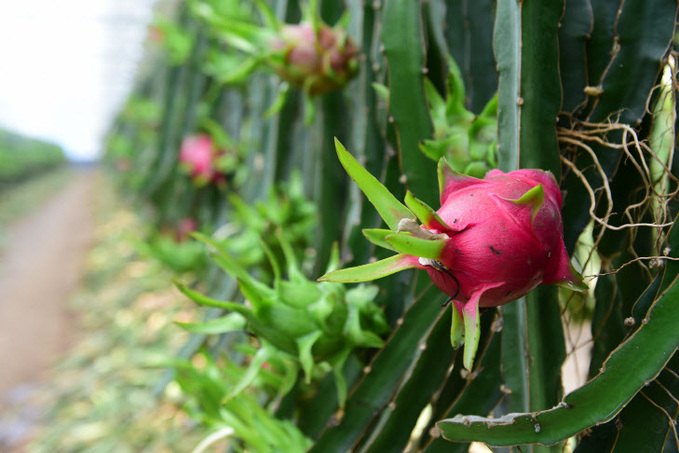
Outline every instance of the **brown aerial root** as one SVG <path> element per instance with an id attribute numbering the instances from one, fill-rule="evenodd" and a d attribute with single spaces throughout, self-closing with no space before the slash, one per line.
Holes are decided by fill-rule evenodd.
<path id="1" fill-rule="evenodd" d="M 569 167 L 580 180 L 590 195 L 591 204 L 589 212 L 593 220 L 600 224 L 604 229 L 621 230 L 626 228 L 645 227 L 665 228 L 673 222 L 651 223 L 643 223 L 635 222 L 631 212 L 647 204 L 653 196 L 664 200 L 665 205 L 672 198 L 677 196 L 678 190 L 671 193 L 659 193 L 655 188 L 647 162 L 643 156 L 647 155 L 661 166 L 663 170 L 663 175 L 675 182 L 679 182 L 665 162 L 659 159 L 647 143 L 639 140 L 636 132 L 630 125 L 619 123 L 593 123 L 583 122 L 577 123 L 585 129 L 579 130 L 572 130 L 560 128 L 558 132 L 558 140 L 585 151 L 591 158 L 602 180 L 602 186 L 596 189 L 591 187 L 581 170 L 577 168 L 573 162 L 565 157 L 561 156 L 562 163 Z M 610 176 L 605 173 L 594 151 L 588 142 L 594 142 L 613 150 L 622 150 L 627 161 L 632 163 L 639 173 L 645 185 L 645 196 L 640 202 L 630 205 L 625 210 L 624 215 L 630 222 L 617 226 L 609 224 L 607 220 L 612 214 L 613 205 L 612 192 L 609 183 Z M 606 214 L 602 217 L 596 216 L 595 211 L 598 199 L 596 192 L 602 192 L 607 204 Z M 614 131 L 622 131 L 622 143 L 615 143 L 606 141 L 606 135 Z M 663 209 L 666 216 L 667 210 Z"/>
<path id="2" fill-rule="evenodd" d="M 639 139 L 636 131 L 628 124 L 614 122 L 596 123 L 581 121 L 572 129 L 558 128 L 558 140 L 569 148 L 567 152 L 572 155 L 583 151 L 590 157 L 594 170 L 598 173 L 601 182 L 598 187 L 592 187 L 586 177 L 582 168 L 578 168 L 573 159 L 561 155 L 561 161 L 581 182 L 589 195 L 590 202 L 589 213 L 591 219 L 599 225 L 597 236 L 594 240 L 595 248 L 607 230 L 615 230 L 632 229 L 632 235 L 635 235 L 635 229 L 644 227 L 657 229 L 657 250 L 662 248 L 663 229 L 672 225 L 672 221 L 669 217 L 668 202 L 678 195 L 679 189 L 668 193 L 669 182 L 679 183 L 679 179 L 671 173 L 668 163 L 659 158 L 647 142 Z M 623 163 L 632 165 L 638 173 L 643 184 L 643 195 L 639 201 L 626 207 L 620 218 L 626 219 L 625 223 L 614 225 L 609 222 L 610 217 L 618 213 L 613 212 L 613 195 L 610 183 L 613 175 L 607 175 L 591 145 L 595 143 L 612 151 L 622 151 L 622 157 L 618 163 L 618 167 Z M 650 210 L 653 214 L 655 222 L 640 222 L 636 220 Z M 649 160 L 662 171 L 660 177 L 653 178 Z M 655 257 L 637 257 L 637 261 L 648 259 L 668 259 L 664 255 Z M 609 135 L 615 132 L 618 141 L 609 141 Z M 597 215 L 597 210 L 601 211 L 604 205 L 603 215 Z M 668 162 L 673 158 L 671 152 Z"/>
<path id="3" fill-rule="evenodd" d="M 596 274 L 591 277 L 598 277 L 608 275 L 612 275 L 617 273 L 627 266 L 634 263 L 640 262 L 644 260 L 649 260 L 649 268 L 659 268 L 664 266 L 664 260 L 679 261 L 679 257 L 659 256 L 650 256 L 646 257 L 637 257 L 628 261 L 617 268 L 609 272 L 605 272 Z"/>
<path id="4" fill-rule="evenodd" d="M 650 278 L 654 269 L 662 268 L 668 260 L 679 260 L 679 258 L 668 256 L 670 251 L 665 244 L 667 227 L 673 225 L 669 209 L 669 202 L 678 197 L 679 189 L 670 192 L 669 187 L 679 187 L 679 180 L 670 170 L 673 154 L 673 149 L 666 159 L 658 157 L 648 140 L 641 140 L 637 132 L 632 126 L 619 122 L 619 118 L 612 117 L 605 122 L 573 121 L 570 128 L 557 128 L 557 139 L 564 149 L 561 159 L 562 165 L 580 181 L 589 196 L 589 215 L 595 226 L 592 239 L 592 245 L 582 264 L 583 269 L 589 267 L 588 275 L 584 275 L 586 282 L 607 275 L 615 274 L 633 263 L 638 263 Z M 601 257 L 601 269 L 588 265 L 595 256 L 600 243 L 607 231 L 629 230 L 632 244 L 640 228 L 651 228 L 655 230 L 655 256 L 640 256 L 630 244 L 628 251 L 631 259 L 615 269 L 609 257 Z M 615 187 L 611 187 L 612 178 L 623 165 L 638 173 L 641 184 L 637 187 L 638 201 L 625 207 L 623 212 L 614 212 Z M 586 300 L 575 294 L 571 294 L 562 308 L 564 328 L 573 322 L 578 310 L 584 309 Z M 579 349 L 589 346 L 600 333 L 595 331 L 592 338 L 580 338 L 580 334 L 565 329 L 566 340 L 570 346 L 568 355 L 574 354 Z M 621 156 L 613 170 L 605 169 L 598 156 L 609 151 Z M 598 182 L 594 185 L 586 178 L 593 173 L 597 175 Z M 583 160 L 578 161 L 578 156 L 586 157 L 587 167 L 582 166 Z M 644 216 L 653 218 L 652 222 L 640 222 Z M 668 127 L 667 132 L 671 138 L 672 130 Z M 578 301 L 583 306 L 573 305 Z"/>

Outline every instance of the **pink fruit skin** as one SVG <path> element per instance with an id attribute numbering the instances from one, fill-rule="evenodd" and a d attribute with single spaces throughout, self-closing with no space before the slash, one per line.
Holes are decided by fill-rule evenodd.
<path id="1" fill-rule="evenodd" d="M 208 135 L 202 134 L 190 136 L 183 139 L 179 155 L 179 160 L 184 167 L 188 170 L 192 178 L 204 182 L 215 181 L 219 180 L 221 175 L 216 171 L 213 165 L 215 160 L 219 156 L 215 148 L 212 140 Z"/>
<path id="2" fill-rule="evenodd" d="M 541 170 L 520 170 L 507 173 L 492 169 L 483 180 L 449 172 L 441 196 L 441 207 L 437 213 L 449 229 L 434 221 L 424 228 L 436 233 L 443 233 L 450 237 L 439 259 L 452 275 L 429 266 L 424 267 L 438 288 L 455 299 L 456 305 L 460 306 L 472 299 L 482 307 L 492 307 L 507 303 L 524 295 L 539 285 L 579 280 L 571 271 L 569 258 L 562 238 L 563 228 L 560 210 L 562 203 L 560 191 L 552 174 Z M 515 201 L 539 184 L 543 187 L 544 199 L 521 203 Z"/>

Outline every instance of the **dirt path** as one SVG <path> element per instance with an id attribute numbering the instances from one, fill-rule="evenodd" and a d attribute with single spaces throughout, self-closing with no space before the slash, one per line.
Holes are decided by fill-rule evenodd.
<path id="1" fill-rule="evenodd" d="M 64 190 L 56 194 L 43 208 L 11 227 L 5 249 L 0 257 L 0 387 L 0 450 L 20 433 L 22 427 L 8 426 L 7 413 L 21 406 L 21 400 L 45 378 L 47 369 L 59 354 L 65 351 L 74 334 L 74 321 L 66 309 L 69 296 L 76 287 L 84 269 L 86 252 L 91 242 L 94 226 L 93 218 L 94 172 L 79 170 Z"/>

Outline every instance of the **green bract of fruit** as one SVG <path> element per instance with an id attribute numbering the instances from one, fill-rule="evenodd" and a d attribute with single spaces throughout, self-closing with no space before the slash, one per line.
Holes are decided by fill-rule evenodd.
<path id="1" fill-rule="evenodd" d="M 280 233 L 278 237 L 287 263 L 287 278 L 283 279 L 280 265 L 270 253 L 275 275 L 273 285 L 267 285 L 248 274 L 247 270 L 218 242 L 201 234 L 195 236 L 212 247 L 216 263 L 238 281 L 240 289 L 245 299 L 244 303 L 218 301 L 202 295 L 178 283 L 179 290 L 201 305 L 218 307 L 228 310 L 233 323 L 226 323 L 228 331 L 245 328 L 266 343 L 295 358 L 309 383 L 319 369 L 332 368 L 336 380 L 339 400 L 342 404 L 346 397 L 346 384 L 343 374 L 343 366 L 349 355 L 357 348 L 380 348 L 383 344 L 382 336 L 390 330 L 381 309 L 373 302 L 379 290 L 377 286 L 363 284 L 348 290 L 343 284 L 311 281 L 305 277 L 299 268 L 291 247 Z M 328 271 L 334 270 L 339 264 L 338 252 L 335 248 Z M 232 319 L 234 314 L 243 321 Z"/>

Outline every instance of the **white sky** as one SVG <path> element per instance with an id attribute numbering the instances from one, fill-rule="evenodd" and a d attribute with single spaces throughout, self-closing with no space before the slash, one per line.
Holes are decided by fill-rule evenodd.
<path id="1" fill-rule="evenodd" d="M 114 116 L 129 91 L 141 54 L 154 0 L 34 0 L 30 1 L 0 0 L 0 126 L 28 135 L 48 139 L 62 145 L 71 158 L 78 160 L 95 158 L 100 152 L 102 138 Z"/>

